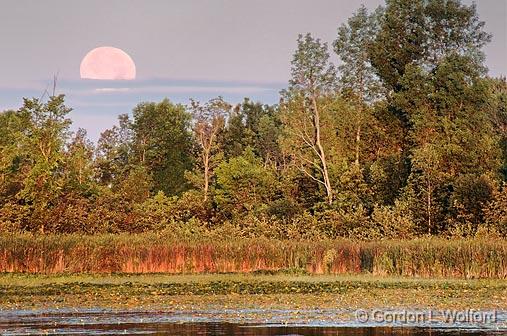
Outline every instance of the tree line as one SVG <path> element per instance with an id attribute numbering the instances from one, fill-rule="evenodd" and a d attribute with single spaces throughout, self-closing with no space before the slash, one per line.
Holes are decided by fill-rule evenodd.
<path id="1" fill-rule="evenodd" d="M 385 5 L 372 12 L 361 6 L 337 31 L 336 39 L 330 46 L 309 34 L 299 36 L 291 65 L 291 78 L 277 105 L 268 105 L 245 98 L 241 104 L 230 104 L 220 97 L 204 102 L 192 100 L 187 106 L 168 101 L 139 103 L 130 115 L 120 115 L 116 126 L 104 131 L 95 145 L 88 139 L 84 130 L 70 131 L 71 123 L 63 95 L 53 95 L 45 99 L 24 99 L 21 109 L 0 112 L 0 232 L 18 231 L 70 233 L 135 232 L 166 230 L 187 234 L 205 234 L 212 231 L 231 236 L 268 237 L 301 239 L 347 237 L 372 239 L 426 235 L 467 236 L 483 233 L 507 234 L 507 86 L 505 78 L 492 78 L 487 75 L 482 47 L 492 39 L 477 16 L 475 5 L 467 6 L 456 0 L 387 0 Z M 333 52 L 339 57 L 338 67 L 329 60 Z"/>

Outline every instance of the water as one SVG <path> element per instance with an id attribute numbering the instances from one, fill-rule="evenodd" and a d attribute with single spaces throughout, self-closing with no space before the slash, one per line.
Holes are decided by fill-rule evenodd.
<path id="1" fill-rule="evenodd" d="M 494 325 L 450 324 L 440 323 L 429 325 L 364 325 L 344 317 L 343 310 L 327 311 L 321 310 L 297 311 L 280 310 L 260 311 L 254 310 L 218 311 L 214 310 L 178 311 L 117 311 L 97 309 L 80 310 L 66 309 L 40 311 L 16 310 L 0 312 L 0 334 L 5 335 L 202 335 L 306 335 L 375 336 L 385 335 L 406 336 L 497 335 L 507 335 L 507 328 L 504 322 Z M 501 313 L 500 318 L 505 319 L 507 314 Z"/>

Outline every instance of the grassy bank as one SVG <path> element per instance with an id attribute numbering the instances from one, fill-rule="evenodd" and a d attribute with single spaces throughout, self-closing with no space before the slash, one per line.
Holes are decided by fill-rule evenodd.
<path id="1" fill-rule="evenodd" d="M 149 309 L 166 308 L 177 310 L 209 309 L 226 307 L 231 309 L 266 308 L 272 309 L 351 308 L 388 307 L 425 307 L 444 308 L 507 309 L 507 282 L 500 280 L 420 279 L 393 277 L 379 277 L 367 275 L 344 276 L 316 275 L 297 276 L 280 274 L 272 275 L 230 274 L 186 275 L 148 274 L 128 275 L 114 274 L 46 275 L 4 274 L 0 277 L 0 308 L 53 308 L 76 307 L 99 307 Z"/>
<path id="2" fill-rule="evenodd" d="M 255 239 L 241 240 L 234 239 L 187 241 L 154 234 L 136 235 L 111 235 L 89 236 L 67 235 L 22 235 L 0 236 L 0 272 L 19 272 L 53 274 L 58 273 L 187 273 L 271 272 L 283 270 L 292 274 L 367 274 L 389 276 L 467 278 L 488 278 L 505 279 L 507 275 L 507 240 L 449 240 L 437 239 L 399 240 L 368 242 L 347 240 L 325 241 L 282 241 Z"/>

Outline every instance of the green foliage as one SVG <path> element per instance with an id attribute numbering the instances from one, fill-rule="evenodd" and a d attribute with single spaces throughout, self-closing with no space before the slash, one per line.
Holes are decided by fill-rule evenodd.
<path id="1" fill-rule="evenodd" d="M 505 237 L 507 233 L 507 186 L 505 183 L 500 190 L 494 190 L 492 199 L 489 204 L 488 203 L 484 210 L 485 214 L 485 220 L 488 226 L 499 232 Z"/>
<path id="2" fill-rule="evenodd" d="M 442 59 L 451 54 L 458 54 L 473 59 L 477 70 L 481 69 L 481 62 L 483 58 L 482 47 L 490 40 L 491 36 L 483 31 L 484 25 L 478 18 L 475 5 L 468 6 L 461 4 L 459 0 L 444 1 L 440 0 L 416 0 L 412 1 L 400 0 L 387 0 L 384 12 L 380 19 L 380 29 L 373 42 L 369 46 L 370 61 L 388 89 L 397 91 L 401 89 L 400 80 L 405 74 L 408 65 L 423 65 L 429 68 L 433 68 L 440 63 Z"/>
<path id="3" fill-rule="evenodd" d="M 206 229 L 205 224 L 198 218 L 202 217 L 207 218 L 207 210 L 206 206 L 202 204 L 202 195 L 189 192 L 185 192 L 181 198 L 174 197 L 168 197 L 161 191 L 155 195 L 135 207 L 134 211 L 135 217 L 135 221 L 133 225 L 135 228 L 135 232 L 158 231 L 168 231 L 176 234 L 182 238 L 189 235 L 197 235 L 203 233 Z"/>
<path id="4" fill-rule="evenodd" d="M 409 67 L 401 81 L 403 88 L 395 97 L 399 108 L 407 112 L 411 122 L 410 132 L 412 148 L 411 162 L 412 166 L 406 197 L 412 205 L 420 227 L 426 227 L 428 233 L 437 233 L 446 229 L 446 221 L 456 220 L 456 216 L 464 217 L 471 216 L 476 219 L 470 219 L 475 223 L 481 218 L 480 209 L 488 200 L 488 192 L 478 192 L 474 180 L 485 174 L 495 174 L 499 167 L 499 152 L 496 146 L 497 140 L 492 124 L 488 116 L 488 108 L 486 104 L 489 98 L 485 83 L 480 77 L 477 69 L 467 57 L 452 55 L 445 58 L 432 72 L 426 73 L 421 67 Z M 477 192 L 486 195 L 479 197 L 471 208 L 463 204 L 461 210 L 451 208 L 459 205 L 454 203 L 461 198 L 470 197 Z M 462 186 L 466 178 L 469 185 Z"/>
<path id="5" fill-rule="evenodd" d="M 113 189 L 117 195 L 128 202 L 133 203 L 141 203 L 147 199 L 150 195 L 150 190 L 152 190 L 152 186 L 153 182 L 147 168 L 143 166 L 134 166 L 127 174 L 126 178 L 122 180 L 118 186 Z"/>
<path id="6" fill-rule="evenodd" d="M 340 73 L 340 83 L 343 90 L 358 96 L 363 102 L 372 102 L 379 98 L 381 91 L 381 86 L 375 74 L 374 69 L 369 60 L 368 49 L 376 35 L 379 28 L 379 17 L 382 13 L 380 8 L 374 14 L 369 14 L 366 8 L 363 4 L 352 17 L 347 20 L 349 21 L 338 28 L 338 36 L 333 45 L 335 53 L 340 57 L 341 63 L 338 69 Z"/>
<path id="7" fill-rule="evenodd" d="M 366 182 L 364 178 L 363 173 L 357 165 L 353 165 L 342 173 L 339 179 L 336 189 L 336 198 L 334 204 L 337 207 L 343 209 L 350 209 L 359 206 L 363 206 L 367 208 L 370 208 L 372 204 L 372 195 L 370 187 Z"/>
<path id="8" fill-rule="evenodd" d="M 130 114 L 119 115 L 117 125 L 103 132 L 95 147 L 87 138 L 85 130 L 70 132 L 69 111 L 62 95 L 39 99 L 24 99 L 21 109 L 0 113 L 0 232 L 78 233 L 88 234 L 157 232 L 191 240 L 200 235 L 213 239 L 235 237 L 305 240 L 335 239 L 341 237 L 370 240 L 436 235 L 465 238 L 507 236 L 505 186 L 500 187 L 507 179 L 507 87 L 505 78 L 487 78 L 481 49 L 490 39 L 477 15 L 475 5 L 467 6 L 456 0 L 386 0 L 386 6 L 369 13 L 363 5 L 339 29 L 332 48 L 341 61 L 336 69 L 332 63 L 327 44 L 309 34 L 299 35 L 291 64 L 289 86 L 280 93 L 280 105 L 269 106 L 246 98 L 236 106 L 220 97 L 201 103 L 192 100 L 188 107 L 167 100 L 139 103 Z M 322 271 L 331 272 L 340 258 L 340 250 L 326 245 L 318 252 L 326 261 L 320 266 Z M 376 267 L 397 273 L 396 250 L 383 255 Z M 369 251 L 361 255 L 363 264 L 371 266 Z"/>
<path id="9" fill-rule="evenodd" d="M 500 171 L 503 177 L 503 181 L 507 181 L 507 82 L 505 77 L 496 79 L 492 78 L 486 79 L 489 91 L 488 108 L 489 112 L 488 115 L 492 122 L 494 130 L 498 136 L 498 146 L 501 151 L 501 159 L 502 165 Z"/>
<path id="10" fill-rule="evenodd" d="M 369 168 L 368 175 L 368 179 L 372 189 L 373 200 L 378 204 L 385 205 L 393 205 L 398 198 L 409 173 L 410 173 L 405 161 L 400 155 L 391 155 L 377 159 L 373 162 Z"/>
<path id="11" fill-rule="evenodd" d="M 290 89 L 305 95 L 312 95 L 325 93 L 335 88 L 336 84 L 336 71 L 334 67 L 329 61 L 329 54 L 327 44 L 318 39 L 313 38 L 309 33 L 305 35 L 300 34 L 297 41 L 298 47 L 293 56 L 291 71 L 291 80 L 289 81 Z"/>
<path id="12" fill-rule="evenodd" d="M 20 173 L 24 159 L 24 154 L 19 150 L 18 141 L 23 137 L 23 132 L 29 124 L 29 114 L 17 111 L 6 111 L 0 114 L 0 202 L 1 205 L 10 198 L 18 193 L 22 187 L 22 183 L 23 177 Z"/>
<path id="13" fill-rule="evenodd" d="M 217 202 L 218 208 L 228 216 L 236 216 L 250 212 L 255 214 L 265 212 L 274 195 L 274 190 L 273 186 L 277 184 L 276 178 L 272 172 L 267 168 L 263 166 L 262 162 L 253 152 L 251 148 L 247 147 L 241 156 L 230 159 L 226 162 L 221 163 L 216 170 L 217 182 L 215 200 Z"/>
<path id="14" fill-rule="evenodd" d="M 12 200 L 3 204 L 0 210 L 0 232 L 22 232 L 29 228 L 28 225 L 29 224 L 32 211 L 32 207 L 28 205 L 24 204 L 19 204 Z"/>
<path id="15" fill-rule="evenodd" d="M 129 168 L 133 163 L 134 158 L 132 152 L 132 137 L 131 122 L 128 115 L 123 114 L 118 117 L 119 125 L 104 131 L 99 138 L 95 152 L 95 159 L 94 163 L 96 172 L 96 178 L 101 185 L 106 186 L 114 186 L 122 181 L 128 171 Z"/>
<path id="16" fill-rule="evenodd" d="M 133 135 L 133 153 L 135 162 L 146 167 L 152 175 L 155 189 L 164 191 L 167 195 L 173 195 L 181 192 L 186 189 L 184 172 L 192 168 L 193 160 L 191 155 L 193 146 L 192 137 L 189 129 L 191 117 L 182 105 L 175 105 L 166 99 L 159 103 L 142 103 L 134 108 L 132 125 Z"/>
<path id="17" fill-rule="evenodd" d="M 396 202 L 395 206 L 383 206 L 375 207 L 371 216 L 372 220 L 372 226 L 376 229 L 378 234 L 377 238 L 388 239 L 408 239 L 412 238 L 416 235 L 415 224 L 413 220 L 413 216 L 407 204 L 400 202 Z"/>
<path id="18" fill-rule="evenodd" d="M 247 146 L 251 147 L 255 154 L 263 159 L 266 164 L 275 165 L 279 164 L 281 157 L 278 140 L 281 130 L 281 125 L 278 114 L 274 107 L 257 103 L 245 98 L 242 104 L 237 105 L 232 111 L 225 130 L 222 136 L 222 140 L 224 148 L 225 158 L 229 158 L 241 155 Z"/>
<path id="19" fill-rule="evenodd" d="M 195 120 L 193 128 L 195 137 L 199 150 L 199 158 L 193 172 L 187 172 L 186 176 L 189 181 L 202 190 L 204 202 L 208 201 L 210 186 L 213 182 L 214 170 L 223 156 L 223 142 L 218 139 L 224 130 L 225 118 L 232 107 L 220 97 L 212 99 L 203 105 L 196 101 L 192 101 L 191 107 L 193 116 Z"/>
<path id="20" fill-rule="evenodd" d="M 86 195 L 93 193 L 96 188 L 96 183 L 94 179 L 95 171 L 94 173 L 93 158 L 94 146 L 86 137 L 86 131 L 82 129 L 79 129 L 71 140 L 70 144 L 68 146 L 65 157 L 65 166 L 64 170 L 65 174 L 65 187 L 66 191 L 76 191 Z"/>
<path id="21" fill-rule="evenodd" d="M 70 121 L 66 117 L 71 110 L 64 105 L 64 95 L 52 96 L 45 102 L 35 99 L 25 99 L 22 107 L 17 112 L 8 112 L 2 116 L 2 133 L 8 134 L 1 146 L 1 192 L 5 193 L 10 203 L 27 204 L 32 213 L 32 217 L 29 229 L 45 231 L 47 211 L 56 203 L 63 187 L 64 181 L 63 174 L 65 158 L 64 147 L 68 136 Z"/>
<path id="22" fill-rule="evenodd" d="M 404 75 L 406 66 L 422 58 L 425 52 L 424 48 L 425 42 L 424 9 L 423 0 L 410 1 L 400 0 L 388 0 L 386 4 L 385 12 L 381 19 L 380 26 L 380 30 L 376 36 L 374 42 L 369 45 L 369 53 L 371 62 L 380 78 L 388 89 L 398 91 L 398 80 Z"/>

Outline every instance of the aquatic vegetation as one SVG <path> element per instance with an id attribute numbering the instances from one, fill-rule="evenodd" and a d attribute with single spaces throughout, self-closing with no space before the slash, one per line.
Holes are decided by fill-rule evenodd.
<path id="1" fill-rule="evenodd" d="M 148 233 L 135 235 L 128 234 L 83 236 L 79 235 L 35 235 L 27 234 L 0 236 L 0 272 L 59 273 L 233 273 L 337 274 L 368 274 L 388 276 L 480 278 L 496 278 L 503 279 L 507 277 L 507 241 L 500 239 L 475 239 L 449 240 L 430 238 L 411 240 L 360 241 L 350 240 L 297 241 L 258 239 L 216 239 L 208 238 L 185 240 L 162 234 Z"/>
<path id="2" fill-rule="evenodd" d="M 207 274 L 181 275 L 157 274 L 85 274 L 65 275 L 61 274 L 45 275 L 7 273 L 0 276 L 0 307 L 9 308 L 38 307 L 42 308 L 77 307 L 169 308 L 176 311 L 203 309 L 216 309 L 221 311 L 229 309 L 318 309 L 390 307 L 426 307 L 462 309 L 469 307 L 495 309 L 507 309 L 507 284 L 502 280 L 480 279 L 473 280 L 455 279 L 423 279 L 361 275 L 338 276 L 334 275 L 299 275 Z"/>

